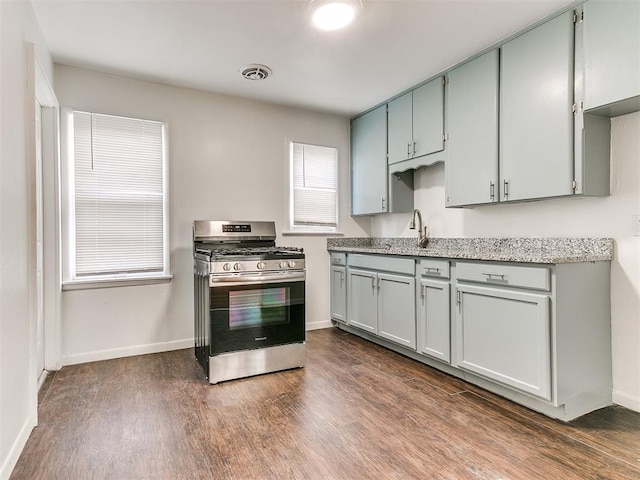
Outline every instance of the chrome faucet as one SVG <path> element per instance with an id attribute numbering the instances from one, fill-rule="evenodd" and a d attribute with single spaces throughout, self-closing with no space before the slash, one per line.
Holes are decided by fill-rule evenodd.
<path id="1" fill-rule="evenodd" d="M 421 213 L 419 209 L 414 209 L 413 213 L 412 218 L 409 224 L 409 229 L 416 230 L 416 223 L 415 225 L 416 214 L 418 218 L 418 248 L 426 248 L 428 240 L 427 233 L 427 228 L 428 227 L 424 226 L 424 232 L 423 234 L 422 217 Z"/>

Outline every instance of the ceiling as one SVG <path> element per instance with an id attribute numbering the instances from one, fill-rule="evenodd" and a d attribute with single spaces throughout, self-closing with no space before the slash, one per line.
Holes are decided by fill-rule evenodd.
<path id="1" fill-rule="evenodd" d="M 32 0 L 44 37 L 56 63 L 82 67 L 173 85 L 238 96 L 274 103 L 351 115 L 367 109 L 420 82 L 545 16 L 574 2 L 567 0 L 362 0 L 363 7 L 354 24 L 340 31 L 325 32 L 314 29 L 310 23 L 307 0 Z M 240 76 L 238 69 L 249 63 L 267 64 L 274 72 L 265 81 L 251 81 Z"/>

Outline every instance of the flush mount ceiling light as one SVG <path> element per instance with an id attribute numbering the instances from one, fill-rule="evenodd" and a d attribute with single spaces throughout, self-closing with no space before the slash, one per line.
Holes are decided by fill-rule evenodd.
<path id="1" fill-rule="evenodd" d="M 269 77 L 272 73 L 271 69 L 265 65 L 259 64 L 251 64 L 243 66 L 239 69 L 239 73 L 246 79 L 255 81 L 260 80 L 264 80 Z"/>
<path id="2" fill-rule="evenodd" d="M 362 7 L 361 0 L 311 0 L 309 4 L 313 24 L 319 29 L 328 31 L 335 30 L 345 27 L 353 21 L 355 17 Z"/>

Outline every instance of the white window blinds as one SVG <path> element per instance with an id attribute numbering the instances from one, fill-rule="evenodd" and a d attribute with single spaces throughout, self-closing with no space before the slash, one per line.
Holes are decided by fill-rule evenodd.
<path id="1" fill-rule="evenodd" d="M 337 225 L 337 148 L 320 146 L 291 142 L 292 184 L 292 209 L 292 227 L 323 227 L 327 229 L 335 229 Z"/>
<path id="2" fill-rule="evenodd" d="M 75 233 L 75 277 L 164 271 L 165 223 L 163 123 L 158 122 L 73 111 L 73 142 Z"/>

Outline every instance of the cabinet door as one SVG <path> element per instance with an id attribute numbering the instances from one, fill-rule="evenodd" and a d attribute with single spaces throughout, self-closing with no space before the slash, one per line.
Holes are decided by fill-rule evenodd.
<path id="1" fill-rule="evenodd" d="M 413 137 L 412 133 L 413 125 L 412 115 L 413 107 L 413 93 L 409 92 L 390 102 L 388 106 L 388 142 L 389 152 L 388 163 L 393 164 L 413 157 Z"/>
<path id="2" fill-rule="evenodd" d="M 640 2 L 624 0 L 589 0 L 584 6 L 585 89 L 585 109 L 606 105 L 630 98 L 640 96 Z"/>
<path id="3" fill-rule="evenodd" d="M 501 200 L 521 200 L 573 194 L 573 102 L 574 29 L 573 14 L 571 10 L 506 43 L 502 48 L 500 87 L 500 148 Z"/>
<path id="4" fill-rule="evenodd" d="M 378 334 L 382 337 L 404 346 L 412 349 L 416 349 L 416 326 L 415 303 L 415 278 L 408 276 L 378 273 L 378 315 L 379 327 Z"/>
<path id="5" fill-rule="evenodd" d="M 348 316 L 348 324 L 376 334 L 378 329 L 377 312 L 377 275 L 372 272 L 354 269 L 347 269 L 348 281 L 348 297 L 347 304 L 349 313 Z"/>
<path id="6" fill-rule="evenodd" d="M 346 323 L 346 268 L 342 266 L 331 266 L 331 285 L 330 300 L 331 318 L 341 322 Z"/>
<path id="7" fill-rule="evenodd" d="M 446 182 L 446 206 L 472 205 L 499 201 L 498 156 L 498 95 L 499 53 L 496 49 L 453 70 L 448 76 L 448 146 L 449 156 L 445 164 Z"/>
<path id="8" fill-rule="evenodd" d="M 386 151 L 387 125 L 386 106 L 381 106 L 370 112 L 353 120 L 352 124 L 351 139 L 352 150 L 351 154 L 352 198 L 352 215 L 361 215 L 387 212 L 387 170 Z"/>
<path id="9" fill-rule="evenodd" d="M 470 371 L 546 400 L 551 400 L 551 377 L 550 320 L 548 296 L 540 294 L 524 293 L 479 286 L 457 285 L 460 293 L 457 319 L 457 367 Z"/>
<path id="10" fill-rule="evenodd" d="M 444 86 L 442 77 L 439 77 L 423 85 L 413 91 L 413 156 L 416 157 L 433 153 L 444 150 Z"/>
<path id="11" fill-rule="evenodd" d="M 418 353 L 425 354 L 450 363 L 450 282 L 422 278 L 420 288 L 420 293 L 418 305 L 419 311 L 417 329 L 417 343 Z"/>

